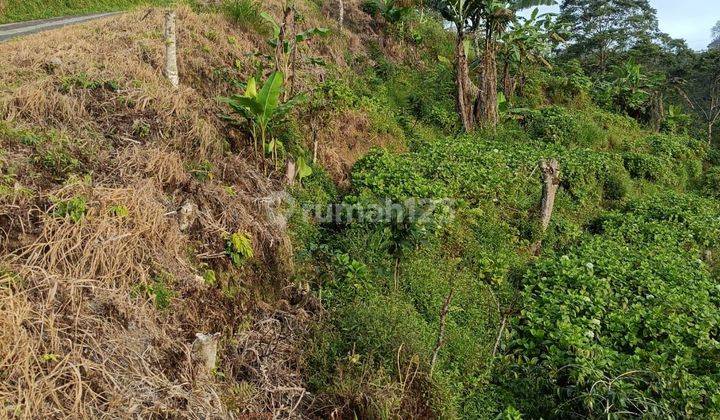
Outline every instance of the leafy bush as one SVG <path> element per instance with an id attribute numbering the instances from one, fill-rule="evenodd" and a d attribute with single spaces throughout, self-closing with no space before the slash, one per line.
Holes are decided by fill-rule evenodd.
<path id="1" fill-rule="evenodd" d="M 551 143 L 568 146 L 577 146 L 603 148 L 606 144 L 606 134 L 590 120 L 582 117 L 578 114 L 574 114 L 561 107 L 555 106 L 544 108 L 530 112 L 527 116 L 525 121 L 530 136 Z"/>
<path id="2" fill-rule="evenodd" d="M 720 227 L 720 213 L 716 203 L 686 196 L 662 195 L 628 206 L 625 212 L 612 213 L 600 221 L 599 236 L 589 236 L 578 246 L 560 255 L 541 261 L 525 275 L 524 308 L 512 344 L 514 365 L 519 375 L 529 375 L 528 383 L 514 383 L 520 394 L 528 398 L 523 412 L 534 417 L 565 417 L 579 414 L 590 417 L 626 414 L 660 417 L 711 416 L 720 413 L 720 376 L 715 368 L 720 360 L 720 343 L 716 340 L 720 315 L 720 292 L 706 265 L 697 257 Z M 693 208 L 706 208 L 699 216 Z"/>
<path id="3" fill-rule="evenodd" d="M 628 152 L 623 155 L 624 165 L 632 177 L 637 178 L 646 179 L 652 181 L 661 181 L 668 178 L 668 174 L 670 163 L 668 160 L 658 157 L 642 153 Z"/>
<path id="4" fill-rule="evenodd" d="M 720 166 L 714 166 L 705 171 L 704 178 L 702 187 L 705 194 L 716 198 L 720 198 Z"/>

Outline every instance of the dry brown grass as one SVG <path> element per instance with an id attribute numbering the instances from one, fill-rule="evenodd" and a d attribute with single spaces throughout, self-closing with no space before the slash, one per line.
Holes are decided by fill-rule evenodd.
<path id="1" fill-rule="evenodd" d="M 44 136 L 57 131 L 84 151 L 101 150 L 90 180 L 61 182 L 34 162 L 37 152 L 13 138 L 1 138 L 0 170 L 15 168 L 14 186 L 0 197 L 0 226 L 3 237 L 0 282 L 0 417 L 109 418 L 137 417 L 225 418 L 247 413 L 288 413 L 294 399 L 273 399 L 278 390 L 266 388 L 259 372 L 241 370 L 228 377 L 197 378 L 188 356 L 195 332 L 223 332 L 219 369 L 231 371 L 239 362 L 235 359 L 239 318 L 252 321 L 248 346 L 266 337 L 252 332 L 269 313 L 252 309 L 258 297 L 251 291 L 255 282 L 286 284 L 278 274 L 286 274 L 290 245 L 283 227 L 269 220 L 263 198 L 280 189 L 279 183 L 268 178 L 252 161 L 223 153 L 224 124 L 219 119 L 215 96 L 228 93 L 229 83 L 214 70 L 230 66 L 239 79 L 253 67 L 244 54 L 262 47 L 262 40 L 235 31 L 225 19 L 216 15 L 198 15 L 183 7 L 177 15 L 180 23 L 182 88 L 173 92 L 159 70 L 163 50 L 160 12 L 140 12 L 0 44 L 0 122 Z M 224 254 L 225 234 L 245 231 L 252 239 L 257 260 L 274 269 L 256 274 L 252 267 L 232 268 Z M 87 215 L 79 222 L 53 216 L 59 202 L 79 196 L 87 200 Z M 232 297 L 198 279 L 202 262 L 244 292 Z M 176 211 L 189 199 L 198 205 L 197 220 L 188 232 L 180 232 Z M 253 383 L 260 398 L 227 411 L 238 383 Z M 169 310 L 157 309 L 152 288 L 160 278 L 172 292 Z M 212 163 L 212 179 L 201 181 L 192 178 L 187 165 L 206 161 Z M 291 356 L 283 353 L 269 366 L 279 383 Z M 116 205 L 128 210 L 124 217 L 113 213 Z"/>
<path id="2" fill-rule="evenodd" d="M 312 399 L 303 385 L 300 355 L 303 337 L 319 305 L 304 299 L 277 300 L 288 293 L 292 248 L 283 224 L 269 216 L 269 199 L 282 189 L 280 172 L 267 174 L 242 144 L 236 155 L 227 154 L 225 142 L 232 131 L 217 115 L 224 111 L 214 99 L 235 91 L 230 79 L 245 79 L 256 70 L 252 52 L 268 52 L 264 38 L 237 30 L 222 15 L 195 13 L 185 6 L 178 9 L 180 89 L 174 91 L 162 75 L 162 13 L 158 10 L 140 11 L 0 44 L 0 172 L 12 168 L 16 176 L 0 197 L 0 412 L 0 418 L 152 418 L 237 418 L 265 413 L 277 418 L 300 417 Z M 393 140 L 382 136 L 367 136 L 367 115 L 356 111 L 336 118 L 319 132 L 321 161 L 340 182 L 353 163 L 372 146 L 390 146 Z M 93 156 L 80 160 L 88 179 L 61 179 L 36 162 L 38 151 L 14 138 L 2 138 L 2 124 L 40 134 L 61 133 L 79 151 Z M 362 53 L 373 33 L 363 30 L 368 17 L 349 2 L 346 29 L 327 42 L 310 42 L 307 51 L 345 69 L 344 52 Z M 207 378 L 196 376 L 188 356 L 195 332 L 222 332 L 218 369 L 225 374 Z M 251 237 L 257 264 L 233 268 L 225 254 L 225 235 L 240 231 Z M 57 202 L 81 196 L 87 201 L 88 212 L 79 223 L 53 215 Z M 320 10 L 310 1 L 299 3 L 307 26 L 333 26 L 331 9 Z M 300 65 L 296 79 L 298 91 L 308 90 L 326 76 L 323 68 Z M 189 200 L 197 206 L 197 218 L 188 231 L 180 232 L 177 211 Z M 160 310 L 150 289 L 161 278 L 173 292 L 168 310 Z M 188 166 L 210 163 L 209 179 L 195 179 Z M 206 268 L 217 271 L 220 285 L 206 285 L 199 277 Z M 263 5 L 278 14 L 280 0 L 272 0 Z M 113 212 L 117 205 L 128 210 L 124 217 Z M 224 286 L 233 286 L 239 293 L 228 293 Z M 309 142 L 309 127 L 300 127 Z"/>

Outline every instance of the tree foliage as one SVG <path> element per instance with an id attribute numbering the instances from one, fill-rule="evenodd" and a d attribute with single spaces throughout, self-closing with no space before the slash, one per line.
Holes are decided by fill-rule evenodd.
<path id="1" fill-rule="evenodd" d="M 644 43 L 657 38 L 660 33 L 656 12 L 650 5 L 648 0 L 565 0 L 561 6 L 560 21 L 566 23 L 572 36 L 566 54 L 574 58 L 578 58 L 588 67 L 603 72 L 609 68 L 618 55 L 625 53 L 637 44 Z"/>

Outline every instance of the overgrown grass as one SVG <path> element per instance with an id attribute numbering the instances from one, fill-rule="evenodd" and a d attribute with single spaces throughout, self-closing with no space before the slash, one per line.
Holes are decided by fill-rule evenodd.
<path id="1" fill-rule="evenodd" d="M 4 23 L 25 21 L 63 16 L 82 15 L 87 14 L 117 11 L 130 9 L 139 6 L 148 5 L 165 6 L 174 3 L 174 0 L 51 0 L 47 1 L 43 0 L 5 0 L 5 5 L 4 9 L 0 9 L 0 24 Z"/>
<path id="2" fill-rule="evenodd" d="M 222 5 L 222 9 L 225 14 L 242 29 L 246 31 L 254 31 L 264 35 L 269 35 L 272 28 L 269 24 L 261 15 L 263 11 L 261 3 L 255 0 L 225 0 Z"/>

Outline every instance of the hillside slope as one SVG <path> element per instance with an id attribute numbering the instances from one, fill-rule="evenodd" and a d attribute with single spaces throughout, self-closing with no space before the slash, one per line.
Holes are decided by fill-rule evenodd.
<path id="1" fill-rule="evenodd" d="M 720 297 L 715 255 L 720 251 L 720 205 L 714 196 L 713 155 L 706 145 L 684 134 L 651 132 L 632 119 L 597 108 L 572 69 L 541 70 L 528 80 L 522 95 L 497 129 L 463 134 L 454 108 L 453 39 L 436 16 L 418 12 L 395 24 L 358 1 L 345 1 L 344 28 L 340 28 L 334 2 L 297 1 L 294 21 L 298 31 L 327 27 L 329 33 L 299 44 L 294 76 L 283 85 L 291 110 L 268 126 L 275 149 L 258 150 L 257 129 L 219 98 L 252 93 L 252 76 L 260 89 L 278 64 L 272 43 L 273 29 L 257 12 L 265 10 L 279 22 L 284 16 L 280 1 L 264 2 L 249 15 L 222 8 L 177 6 L 180 87 L 174 90 L 164 76 L 163 9 L 140 10 L 113 18 L 0 44 L 0 372 L 0 411 L 9 417 L 272 418 L 400 418 L 593 417 L 624 413 L 659 416 L 711 416 L 719 413 Z M 547 232 L 538 222 L 542 190 L 538 161 L 556 158 L 561 174 L 554 212 Z M 306 163 L 292 186 L 286 180 L 286 165 Z M 209 368 L 203 364 L 205 351 L 218 355 Z"/>

